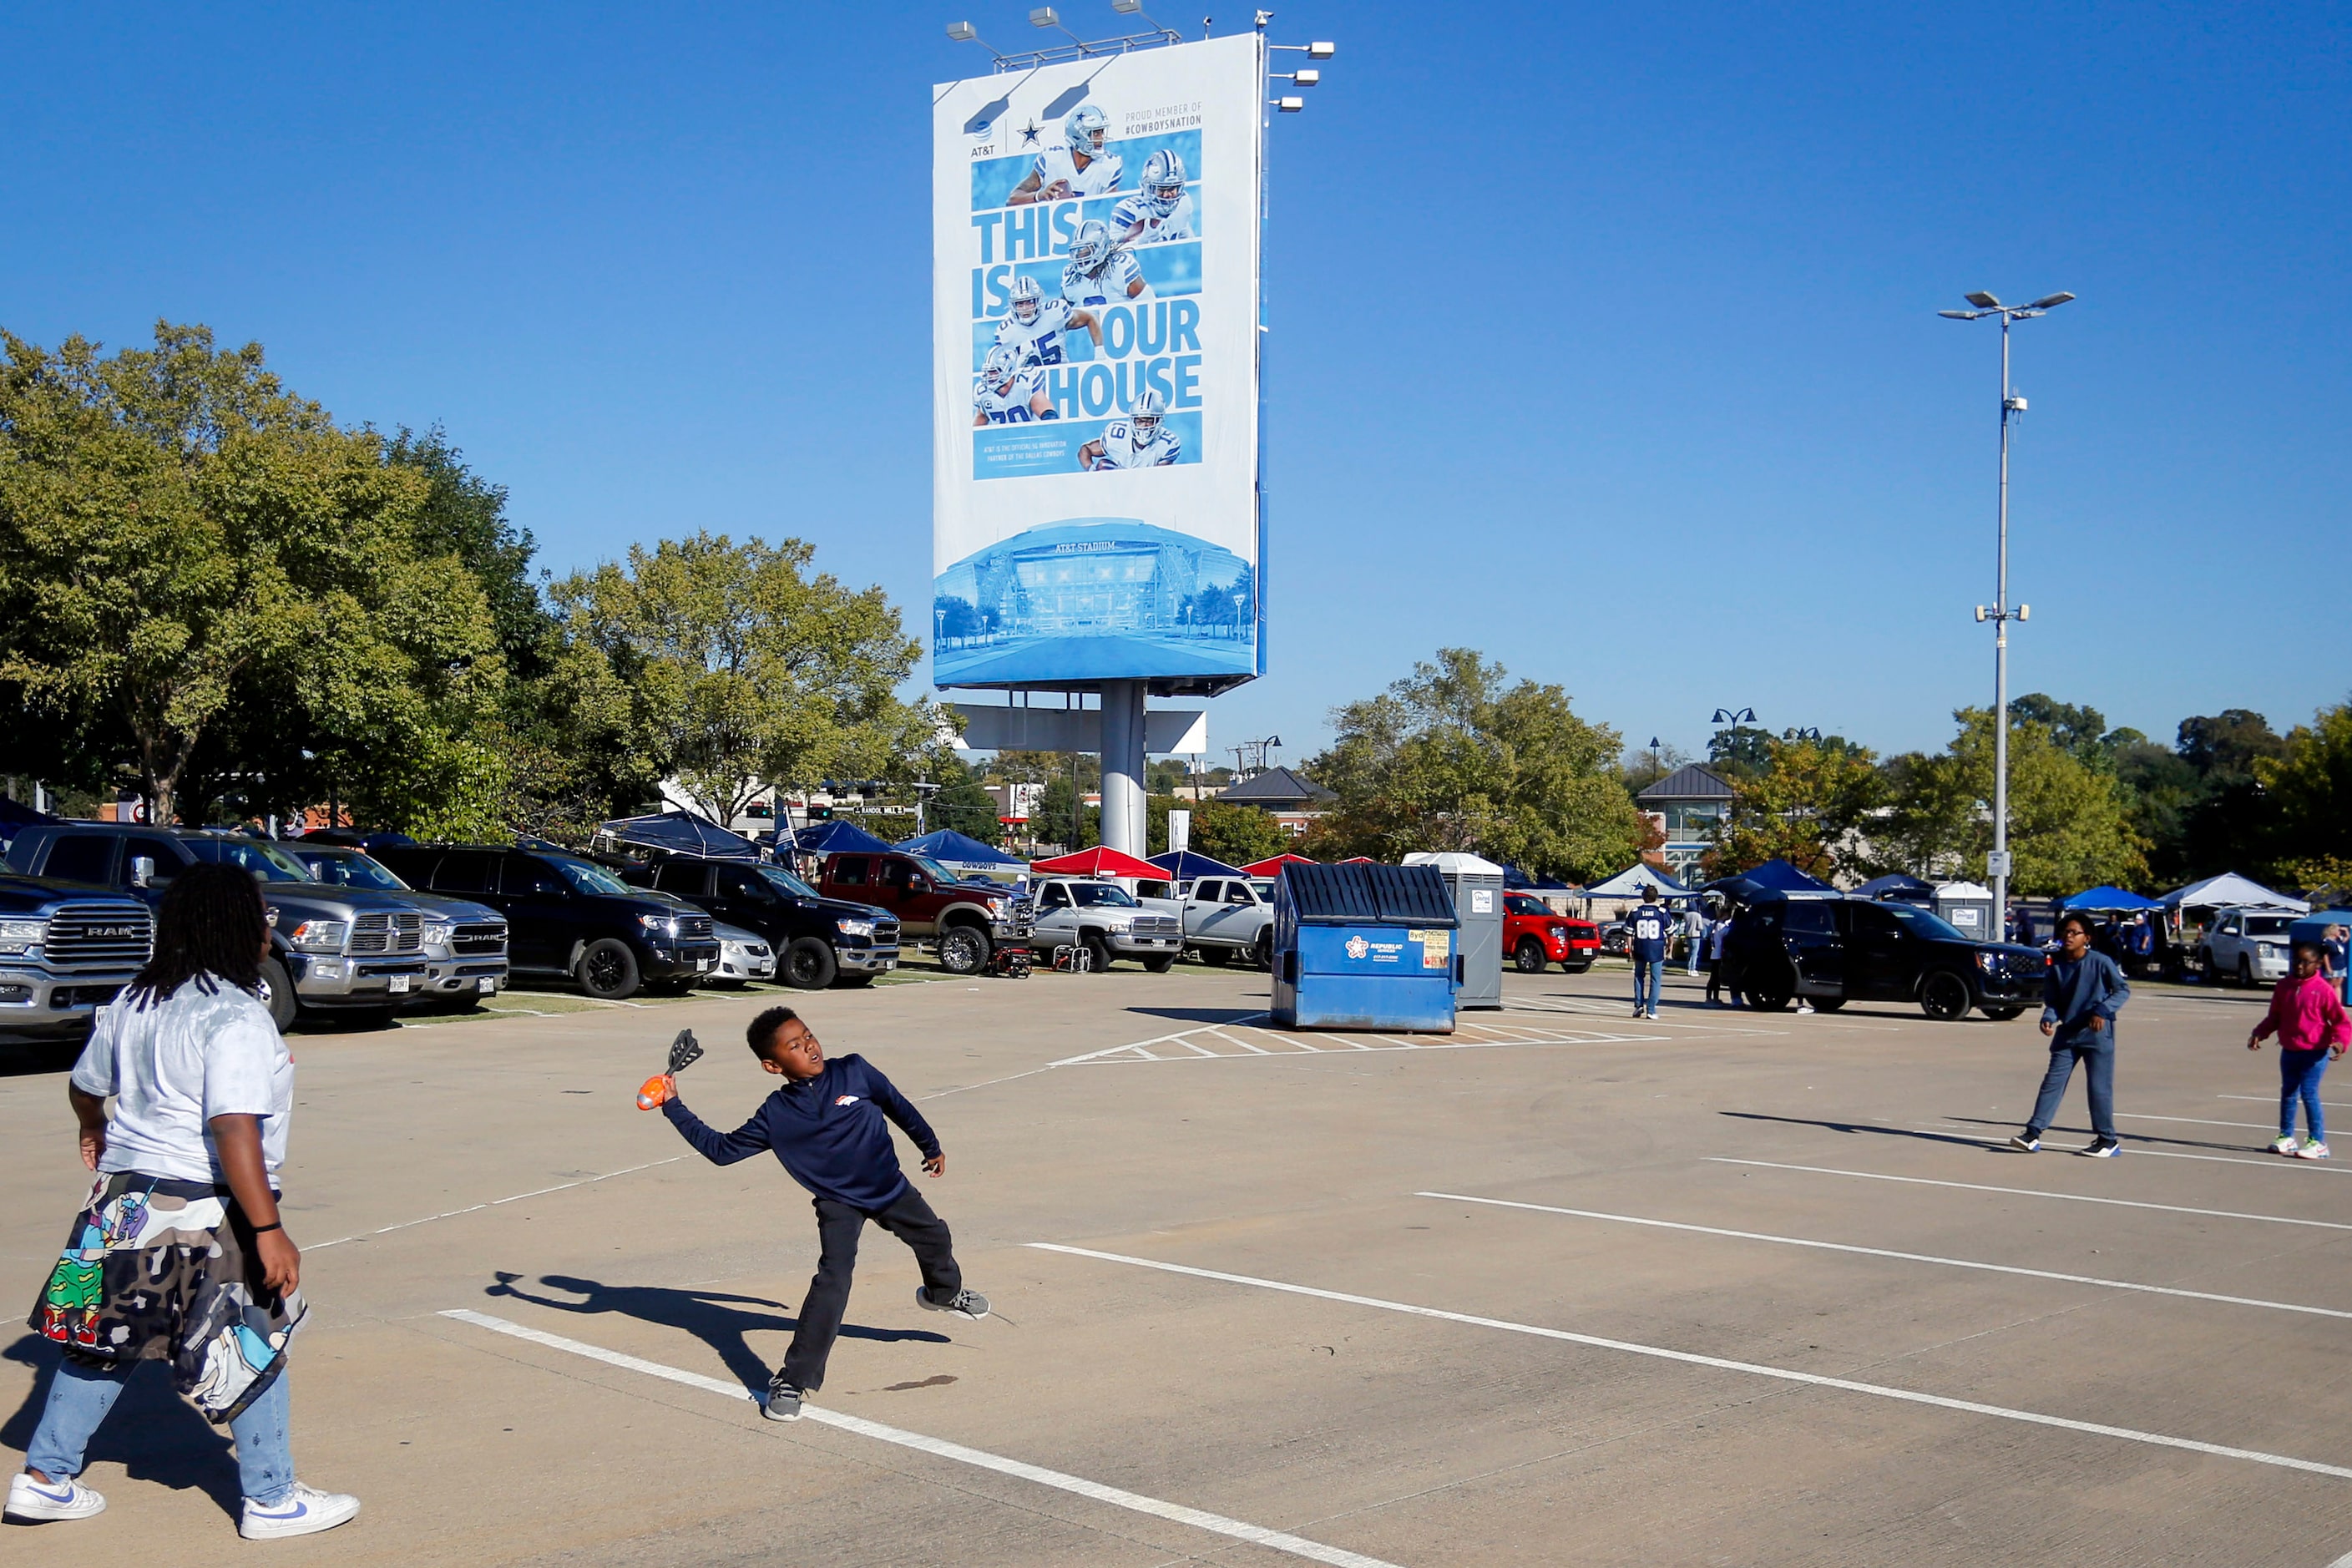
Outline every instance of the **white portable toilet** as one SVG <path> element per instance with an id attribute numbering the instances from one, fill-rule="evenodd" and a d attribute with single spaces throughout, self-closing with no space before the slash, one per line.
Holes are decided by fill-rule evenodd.
<path id="1" fill-rule="evenodd" d="M 1504 868 L 1474 854 L 1418 852 L 1404 857 L 1404 866 L 1432 866 L 1439 871 L 1451 894 L 1459 923 L 1458 935 L 1462 970 L 1456 1006 L 1465 1009 L 1499 1009 L 1502 1005 L 1501 984 L 1504 919 Z"/>
<path id="2" fill-rule="evenodd" d="M 1979 883 L 1957 881 L 1941 884 L 1934 888 L 1931 910 L 1969 939 L 1983 942 L 1999 942 L 2004 939 L 1991 889 Z"/>

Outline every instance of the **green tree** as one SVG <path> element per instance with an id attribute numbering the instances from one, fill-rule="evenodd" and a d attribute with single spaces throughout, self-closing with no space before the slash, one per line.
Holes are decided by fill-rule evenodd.
<path id="1" fill-rule="evenodd" d="M 1255 807 L 1208 800 L 1192 806 L 1190 847 L 1195 852 L 1238 868 L 1298 847 L 1297 841 L 1268 814 Z"/>
<path id="2" fill-rule="evenodd" d="M 1033 834 L 1042 841 L 1060 843 L 1068 853 L 1092 847 L 1099 842 L 1099 807 L 1081 805 L 1079 793 L 1073 789 L 1066 771 L 1047 780 L 1040 796 L 1032 825 Z"/>
<path id="3" fill-rule="evenodd" d="M 1885 784 L 1870 751 L 1834 736 L 1820 740 L 1800 739 L 1792 733 L 1765 742 L 1765 766 L 1738 779 L 1730 815 L 1705 861 L 1708 876 L 1727 875 L 1778 857 L 1811 875 L 1827 881 L 1844 865 L 1871 814 L 1882 805 Z"/>
<path id="4" fill-rule="evenodd" d="M 1335 808 L 1317 824 L 1307 853 L 1328 858 L 1365 854 L 1388 862 L 1414 850 L 1467 850 L 1538 872 L 1584 879 L 1622 868 L 1644 839 L 1643 826 L 1616 768 L 1622 743 L 1616 731 L 1577 718 L 1562 688 L 1525 679 L 1507 684 L 1505 669 L 1468 649 L 1449 647 L 1381 694 L 1334 710 L 1335 742 L 1305 770 L 1340 797 Z"/>
<path id="5" fill-rule="evenodd" d="M 2145 843 L 2131 827 L 2128 790 L 2114 775 L 2085 765 L 2044 723 L 2030 721 L 2011 723 L 2009 751 L 2010 847 L 2013 856 L 2012 889 L 2029 897 L 2058 895 L 2105 883 L 2128 886 L 2145 877 Z M 1931 757 L 1915 754 L 1895 760 L 1887 772 L 1892 811 L 1873 828 L 1879 863 L 1924 875 L 1979 875 L 1991 843 L 1994 746 L 1990 711 L 1966 708 L 1955 713 L 1960 731 L 1946 752 Z"/>
<path id="6" fill-rule="evenodd" d="M 2264 869 L 2304 888 L 2352 886 L 2352 703 L 2320 710 L 2310 725 L 2297 726 L 2284 737 L 2279 755 L 2255 757 L 2249 762 L 2277 813 L 2272 857 Z"/>
<path id="7" fill-rule="evenodd" d="M 878 776 L 893 760 L 931 744 L 938 732 L 939 712 L 928 700 L 909 706 L 893 695 L 921 653 L 878 587 L 852 592 L 828 574 L 807 573 L 814 547 L 790 538 L 776 545 L 701 532 L 630 550 L 627 561 L 571 576 L 552 587 L 552 598 L 579 637 L 601 652 L 628 696 L 628 730 L 636 752 L 712 820 L 728 822 L 768 783 L 803 789 L 823 776 Z"/>
<path id="8" fill-rule="evenodd" d="M 1003 826 L 997 804 L 988 793 L 977 773 L 942 748 L 927 763 L 927 776 L 942 786 L 931 797 L 925 815 L 929 827 L 952 829 L 993 847 L 1003 843 Z"/>

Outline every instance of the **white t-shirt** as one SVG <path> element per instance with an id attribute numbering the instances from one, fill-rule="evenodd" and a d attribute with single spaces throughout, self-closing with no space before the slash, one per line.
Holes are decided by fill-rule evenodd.
<path id="1" fill-rule="evenodd" d="M 173 1179 L 224 1182 L 209 1121 L 224 1114 L 259 1115 L 265 1169 L 273 1178 L 283 1163 L 294 1077 L 291 1056 L 263 1002 L 214 977 L 211 993 L 193 979 L 168 998 L 138 1008 L 126 993 L 99 1010 L 90 1037 L 71 1075 L 73 1085 L 96 1097 L 118 1096 L 100 1168 L 102 1173 L 134 1171 Z"/>

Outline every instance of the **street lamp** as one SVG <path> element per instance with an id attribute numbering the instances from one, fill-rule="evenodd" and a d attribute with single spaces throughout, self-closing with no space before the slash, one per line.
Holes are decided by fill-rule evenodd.
<path id="1" fill-rule="evenodd" d="M 1986 864 L 1996 910 L 2005 912 L 2011 866 L 2007 839 L 2007 693 L 2008 622 L 2028 619 L 2028 605 L 2010 606 L 2007 597 L 2009 558 L 2009 459 L 2011 416 L 2025 413 L 2028 402 L 2011 386 L 2010 328 L 2014 321 L 2036 318 L 2076 298 L 2072 292 L 2055 292 L 2021 306 L 2005 306 L 1991 293 L 1979 290 L 1963 296 L 1971 310 L 1938 311 L 1946 320 L 1972 321 L 1998 316 L 2001 329 L 2001 372 L 1996 602 L 1990 606 L 1975 606 L 1975 619 L 1996 625 L 1995 759 L 1995 798 L 1993 807 L 1993 847 Z"/>
<path id="2" fill-rule="evenodd" d="M 1743 707 L 1736 710 L 1722 708 L 1716 710 L 1710 721 L 1717 724 L 1736 726 L 1756 722 L 1757 716 L 1752 707 Z"/>

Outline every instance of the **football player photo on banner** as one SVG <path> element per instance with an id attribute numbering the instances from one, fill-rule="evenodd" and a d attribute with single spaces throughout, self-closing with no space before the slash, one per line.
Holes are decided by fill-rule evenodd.
<path id="1" fill-rule="evenodd" d="M 944 688 L 1154 678 L 1229 685 L 1263 673 L 1258 430 L 1259 226 L 1265 59 L 1261 37 L 1251 33 L 941 85 L 934 93 L 934 681 Z"/>

